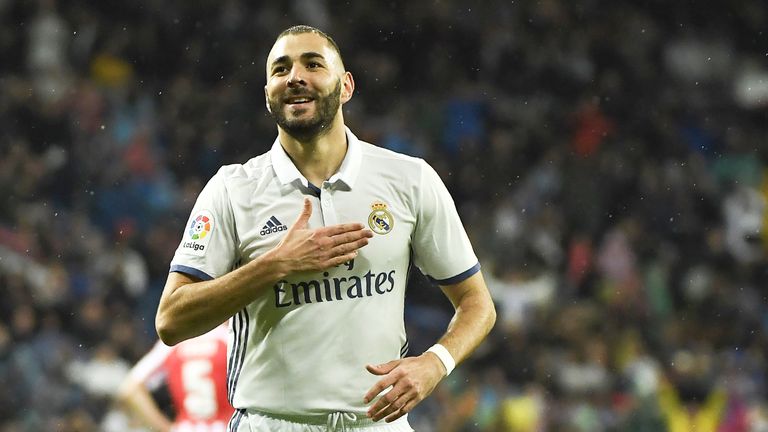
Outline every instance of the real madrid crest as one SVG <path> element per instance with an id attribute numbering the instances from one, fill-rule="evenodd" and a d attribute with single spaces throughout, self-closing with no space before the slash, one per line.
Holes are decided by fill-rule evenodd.
<path id="1" fill-rule="evenodd" d="M 392 229 L 394 225 L 394 220 L 393 216 L 387 208 L 387 204 L 377 201 L 371 205 L 372 209 L 368 219 L 368 223 L 371 230 L 377 234 L 383 235 L 389 233 Z"/>

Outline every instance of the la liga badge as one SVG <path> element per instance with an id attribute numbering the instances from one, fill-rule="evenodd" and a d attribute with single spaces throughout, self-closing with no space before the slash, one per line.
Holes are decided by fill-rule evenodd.
<path id="1" fill-rule="evenodd" d="M 182 251 L 190 255 L 201 256 L 205 254 L 215 226 L 215 221 L 211 212 L 207 210 L 201 210 L 193 214 L 189 221 L 181 247 Z"/>

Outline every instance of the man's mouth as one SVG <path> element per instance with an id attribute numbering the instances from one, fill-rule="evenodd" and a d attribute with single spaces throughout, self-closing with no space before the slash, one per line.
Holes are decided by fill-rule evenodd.
<path id="1" fill-rule="evenodd" d="M 299 105 L 308 103 L 310 102 L 314 99 L 308 96 L 293 96 L 284 99 L 284 103 L 288 105 Z"/>

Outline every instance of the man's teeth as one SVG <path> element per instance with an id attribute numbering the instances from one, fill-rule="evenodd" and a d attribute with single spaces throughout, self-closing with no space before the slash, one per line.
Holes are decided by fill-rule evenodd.
<path id="1" fill-rule="evenodd" d="M 300 98 L 296 99 L 292 99 L 288 102 L 291 103 L 303 103 L 308 102 L 311 100 L 308 98 Z"/>

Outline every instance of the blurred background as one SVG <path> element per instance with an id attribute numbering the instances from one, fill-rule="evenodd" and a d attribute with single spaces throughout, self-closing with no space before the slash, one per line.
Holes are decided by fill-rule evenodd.
<path id="1" fill-rule="evenodd" d="M 0 431 L 138 431 L 113 404 L 112 395 L 128 368 L 155 343 L 154 315 L 169 263 L 197 194 L 221 164 L 241 163 L 269 149 L 277 132 L 264 107 L 264 59 L 278 32 L 299 22 L 317 26 L 335 38 L 357 83 L 356 95 L 345 108 L 347 123 L 361 139 L 426 159 L 438 170 L 454 197 L 480 259 L 499 311 L 498 323 L 486 343 L 410 415 L 418 431 L 666 431 L 767 432 L 768 273 L 768 3 L 762 0 L 704 1 L 441 1 L 172 1 L 0 0 L 0 387 Z M 441 334 L 453 311 L 438 289 L 415 273 L 407 295 L 407 323 L 412 355 L 421 353 Z M 167 409 L 167 394 L 155 393 Z"/>

